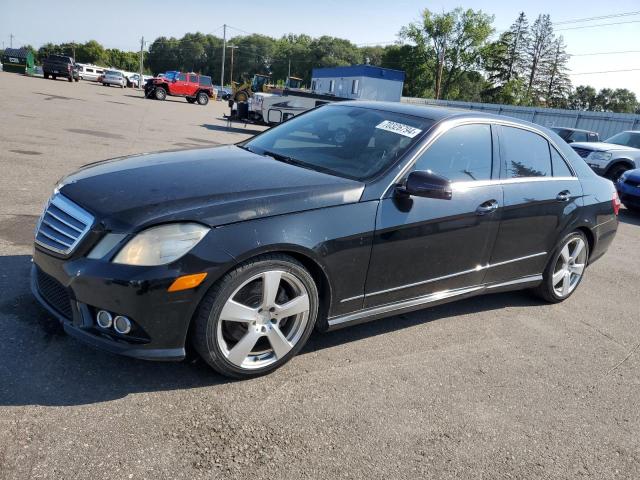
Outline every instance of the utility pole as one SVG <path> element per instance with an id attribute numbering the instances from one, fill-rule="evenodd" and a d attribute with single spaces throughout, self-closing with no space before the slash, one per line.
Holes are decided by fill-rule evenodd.
<path id="1" fill-rule="evenodd" d="M 13 41 L 14 35 L 11 33 L 9 37 L 10 37 L 10 48 L 13 48 Z"/>
<path id="2" fill-rule="evenodd" d="M 289 57 L 288 66 L 288 77 L 292 76 L 291 75 L 291 60 Z"/>
<path id="3" fill-rule="evenodd" d="M 144 41 L 144 36 L 141 37 L 140 58 L 140 62 L 139 69 L 140 67 L 138 85 L 138 89 L 142 89 L 143 77 L 143 61 Z"/>
<path id="4" fill-rule="evenodd" d="M 231 50 L 231 56 L 230 75 L 230 82 L 233 83 L 233 78 L 234 58 L 234 50 L 238 48 L 237 46 L 229 45 L 228 49 L 229 47 Z"/>
<path id="5" fill-rule="evenodd" d="M 222 57 L 221 76 L 221 80 L 220 87 L 223 88 L 224 86 L 224 76 L 225 66 L 226 44 L 226 24 L 224 24 L 223 27 L 223 44 Z"/>

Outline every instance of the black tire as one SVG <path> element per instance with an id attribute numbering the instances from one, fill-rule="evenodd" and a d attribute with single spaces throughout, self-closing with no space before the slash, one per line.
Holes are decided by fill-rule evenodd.
<path id="1" fill-rule="evenodd" d="M 56 75 L 52 75 L 51 78 L 54 80 L 56 80 Z"/>
<path id="2" fill-rule="evenodd" d="M 68 81 L 71 83 L 73 82 L 73 77 L 71 77 L 73 76 L 69 77 Z"/>
<path id="3" fill-rule="evenodd" d="M 203 106 L 208 104 L 209 102 L 209 96 L 204 92 L 199 92 L 196 97 L 197 101 L 198 104 Z"/>
<path id="4" fill-rule="evenodd" d="M 629 169 L 627 166 L 623 165 L 614 165 L 606 172 L 605 177 L 611 180 L 615 184 L 623 173 Z"/>
<path id="5" fill-rule="evenodd" d="M 191 340 L 196 350 L 207 364 L 223 375 L 235 378 L 250 378 L 266 374 L 278 368 L 287 362 L 302 349 L 314 328 L 317 317 L 319 304 L 317 287 L 311 275 L 301 263 L 289 256 L 278 254 L 267 254 L 250 260 L 240 265 L 226 275 L 211 287 L 201 302 L 194 316 Z M 238 288 L 253 277 L 274 270 L 279 270 L 293 275 L 306 289 L 309 301 L 309 308 L 307 322 L 297 342 L 286 355 L 261 368 L 250 369 L 240 367 L 232 363 L 225 355 L 219 343 L 217 333 L 221 312 L 227 301 Z M 252 327 L 247 324 L 247 329 Z"/>
<path id="6" fill-rule="evenodd" d="M 155 98 L 158 100 L 165 100 L 167 95 L 167 94 L 166 90 L 162 87 L 156 87 L 154 93 Z"/>
<path id="7" fill-rule="evenodd" d="M 48 73 L 44 73 L 43 75 L 44 79 L 49 79 L 49 75 Z"/>
<path id="8" fill-rule="evenodd" d="M 563 301 L 570 297 L 576 290 L 584 277 L 590 253 L 589 248 L 589 243 L 585 235 L 582 231 L 576 230 L 563 238 L 558 245 L 550 257 L 543 273 L 543 279 L 540 285 L 532 291 L 539 297 L 550 303 L 558 303 Z M 585 268 L 572 289 L 567 295 L 563 296 L 557 294 L 553 284 L 553 278 L 558 262 L 561 261 L 559 258 L 564 247 L 568 244 L 579 238 L 584 242 L 584 248 L 586 253 L 584 263 Z"/>
<path id="9" fill-rule="evenodd" d="M 191 104 L 194 104 L 196 101 L 197 100 L 193 97 L 186 97 L 186 101 Z"/>
<path id="10" fill-rule="evenodd" d="M 73 79 L 76 81 L 74 82 L 79 82 L 80 79 L 78 78 Z"/>

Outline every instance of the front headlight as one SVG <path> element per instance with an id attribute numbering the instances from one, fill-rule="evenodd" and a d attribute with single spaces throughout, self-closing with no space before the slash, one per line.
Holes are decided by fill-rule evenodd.
<path id="1" fill-rule="evenodd" d="M 600 161 L 607 161 L 611 159 L 612 155 L 610 152 L 609 152 L 596 151 L 591 153 L 588 157 L 589 160 Z"/>
<path id="2" fill-rule="evenodd" d="M 173 223 L 149 228 L 138 234 L 126 244 L 114 259 L 113 263 L 141 266 L 153 266 L 167 264 L 180 258 L 198 244 L 210 229 L 197 223 Z"/>

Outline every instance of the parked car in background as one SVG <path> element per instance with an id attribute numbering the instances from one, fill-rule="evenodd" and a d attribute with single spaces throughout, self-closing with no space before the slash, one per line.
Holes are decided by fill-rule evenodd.
<path id="1" fill-rule="evenodd" d="M 95 347 L 134 357 L 161 360 L 183 360 L 189 340 L 209 365 L 225 375 L 244 378 L 265 374 L 288 362 L 304 345 L 314 329 L 325 331 L 486 293 L 530 288 L 550 303 L 567 300 L 578 287 L 589 265 L 604 254 L 616 235 L 619 203 L 612 183 L 597 176 L 558 136 L 542 127 L 519 120 L 458 110 L 391 103 L 355 101 L 323 105 L 239 144 L 207 149 L 151 154 L 90 164 L 60 181 L 38 223 L 33 256 L 32 289 L 39 301 L 62 322 L 65 331 Z"/>
<path id="2" fill-rule="evenodd" d="M 228 88 L 219 86 L 214 86 L 214 88 L 217 92 L 216 99 L 218 100 L 222 100 L 227 101 L 231 98 L 232 94 L 232 90 Z"/>
<path id="3" fill-rule="evenodd" d="M 43 75 L 46 80 L 51 77 L 54 81 L 57 77 L 67 78 L 69 82 L 75 81 L 79 81 L 79 72 L 72 57 L 60 55 L 49 55 L 43 62 Z"/>
<path id="4" fill-rule="evenodd" d="M 185 97 L 188 103 L 197 103 L 200 105 L 206 105 L 213 96 L 214 89 L 210 77 L 194 73 L 174 72 L 167 72 L 163 78 L 157 77 L 146 82 L 145 87 L 145 97 L 160 100 L 165 100 L 167 96 L 172 96 Z"/>
<path id="5" fill-rule="evenodd" d="M 640 212 L 640 169 L 626 170 L 620 177 L 616 183 L 616 187 L 621 201 L 628 209 Z"/>
<path id="6" fill-rule="evenodd" d="M 600 141 L 599 134 L 596 132 L 585 130 L 573 128 L 561 127 L 551 127 L 550 129 L 559 135 L 562 139 L 568 143 L 581 142 L 596 142 Z"/>
<path id="7" fill-rule="evenodd" d="M 104 74 L 101 79 L 101 83 L 105 86 L 112 86 L 110 85 L 119 86 L 122 88 L 126 87 L 127 83 L 126 79 L 122 72 L 114 70 L 106 70 Z"/>
<path id="8" fill-rule="evenodd" d="M 153 78 L 152 76 L 144 75 L 141 78 L 138 72 L 127 77 L 128 82 L 127 86 L 130 87 L 134 88 L 138 88 L 138 86 L 143 86 L 147 81 L 148 80 Z"/>
<path id="9" fill-rule="evenodd" d="M 100 76 L 104 74 L 104 68 L 95 65 L 87 64 L 77 64 L 79 73 L 79 78 L 83 80 L 92 81 L 97 81 Z"/>
<path id="10" fill-rule="evenodd" d="M 613 136 L 607 139 L 603 142 L 575 142 L 570 145 L 586 162 L 596 173 L 610 179 L 615 183 L 625 171 L 636 168 L 640 166 L 640 131 L 624 131 Z"/>

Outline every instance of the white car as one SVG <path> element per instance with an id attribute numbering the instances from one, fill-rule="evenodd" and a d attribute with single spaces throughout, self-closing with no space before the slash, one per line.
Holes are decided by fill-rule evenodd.
<path id="1" fill-rule="evenodd" d="M 113 70 L 105 70 L 104 74 L 101 81 L 104 86 L 110 86 L 112 85 L 119 86 L 125 89 L 127 80 L 126 79 L 122 72 Z"/>

